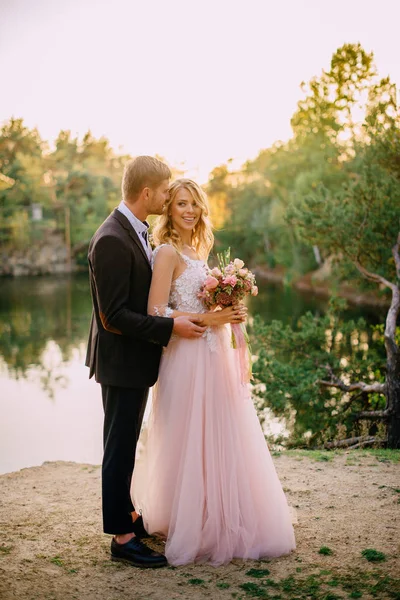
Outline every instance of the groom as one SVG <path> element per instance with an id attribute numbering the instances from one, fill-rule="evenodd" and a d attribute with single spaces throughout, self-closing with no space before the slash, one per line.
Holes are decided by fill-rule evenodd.
<path id="1" fill-rule="evenodd" d="M 111 543 L 111 558 L 126 560 L 138 567 L 162 567 L 168 563 L 162 554 L 154 552 L 139 540 L 146 535 L 141 516 L 137 514 L 131 500 L 130 489 L 135 460 L 136 446 L 140 431 L 149 389 L 157 379 L 162 347 L 167 345 L 172 333 L 188 338 L 200 337 L 205 330 L 188 317 L 167 318 L 147 315 L 147 304 L 152 275 L 151 262 L 151 249 L 148 242 L 146 217 L 150 214 L 161 214 L 169 193 L 170 169 L 154 157 L 140 156 L 126 164 L 122 184 L 122 201 L 95 233 L 89 245 L 88 257 L 93 308 L 86 362 L 92 376 L 101 384 L 104 412 L 104 454 L 102 466 L 102 496 L 104 532 L 114 536 Z"/>

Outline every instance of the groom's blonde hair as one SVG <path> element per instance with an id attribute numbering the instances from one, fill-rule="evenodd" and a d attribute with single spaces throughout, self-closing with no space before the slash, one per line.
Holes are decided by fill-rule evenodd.
<path id="1" fill-rule="evenodd" d="M 143 155 L 145 156 L 139 156 L 130 161 L 125 165 L 121 187 L 123 200 L 135 200 L 146 186 L 155 190 L 164 180 L 171 178 L 171 172 L 168 166 L 157 158 Z"/>

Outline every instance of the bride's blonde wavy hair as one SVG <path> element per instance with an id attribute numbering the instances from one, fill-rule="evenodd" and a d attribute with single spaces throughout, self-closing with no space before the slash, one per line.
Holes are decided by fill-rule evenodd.
<path id="1" fill-rule="evenodd" d="M 186 189 L 191 195 L 194 200 L 201 210 L 200 218 L 194 229 L 191 242 L 197 253 L 201 258 L 206 260 L 213 246 L 214 241 L 214 237 L 211 224 L 209 218 L 209 208 L 207 196 L 197 183 L 191 180 L 182 178 L 175 181 L 170 185 L 169 192 L 169 198 L 165 204 L 163 213 L 156 221 L 153 232 L 153 239 L 156 246 L 166 243 L 173 245 L 180 252 L 182 252 L 183 246 L 180 236 L 173 226 L 170 212 L 170 208 L 179 190 Z"/>

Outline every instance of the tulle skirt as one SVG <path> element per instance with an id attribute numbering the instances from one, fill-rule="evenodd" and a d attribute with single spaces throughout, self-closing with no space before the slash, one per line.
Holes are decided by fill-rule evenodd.
<path id="1" fill-rule="evenodd" d="M 156 533 L 166 538 L 166 557 L 171 565 L 180 565 L 198 561 L 218 565 L 229 562 L 233 558 L 254 559 L 284 555 L 296 547 L 290 512 L 249 393 L 240 380 L 236 350 L 230 347 L 230 335 L 228 326 L 214 330 L 212 346 L 205 337 L 192 340 L 182 339 L 173 340 L 164 351 L 160 367 L 159 379 L 153 391 L 153 402 L 147 428 L 143 430 L 139 444 L 143 446 L 135 466 L 132 487 L 132 493 L 135 509 L 142 512 L 145 526 L 149 533 Z"/>

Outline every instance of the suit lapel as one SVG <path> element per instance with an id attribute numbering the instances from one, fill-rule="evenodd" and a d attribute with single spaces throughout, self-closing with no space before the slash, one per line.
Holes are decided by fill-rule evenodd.
<path id="1" fill-rule="evenodd" d="M 111 215 L 116 218 L 121 225 L 128 233 L 131 238 L 141 252 L 150 268 L 151 270 L 151 266 L 146 252 L 136 232 L 127 218 L 116 208 Z"/>

